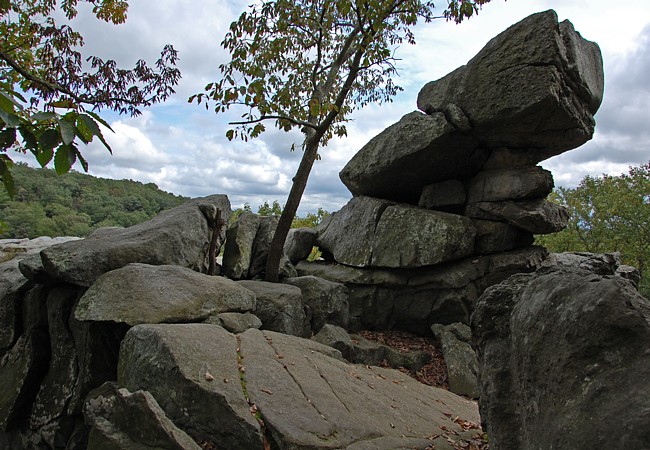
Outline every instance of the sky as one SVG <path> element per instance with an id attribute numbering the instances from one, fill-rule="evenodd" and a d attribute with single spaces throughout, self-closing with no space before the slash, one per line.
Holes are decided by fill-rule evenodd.
<path id="1" fill-rule="evenodd" d="M 299 132 L 286 133 L 269 128 L 261 137 L 248 142 L 229 142 L 225 136 L 229 121 L 238 117 L 218 115 L 211 110 L 187 102 L 188 96 L 201 92 L 206 84 L 219 78 L 218 65 L 229 61 L 229 54 L 219 45 L 230 23 L 246 9 L 251 0 L 161 0 L 155 1 L 131 0 L 127 22 L 119 26 L 102 23 L 83 11 L 72 25 L 85 36 L 84 53 L 116 60 L 122 67 L 132 67 L 139 58 L 154 62 L 165 44 L 172 44 L 179 52 L 182 79 L 172 99 L 147 109 L 137 119 L 105 112 L 101 116 L 109 121 L 115 133 L 107 132 L 106 137 L 113 150 L 112 157 L 100 143 L 93 143 L 82 152 L 89 162 L 91 175 L 109 178 L 154 182 L 163 190 L 190 197 L 227 193 L 234 209 L 247 202 L 255 209 L 265 201 L 285 203 L 301 155 L 301 151 L 290 152 L 291 143 L 301 144 L 302 136 Z M 561 20 L 569 19 L 584 38 L 598 43 L 603 54 L 605 74 L 605 92 L 603 104 L 596 116 L 596 131 L 593 139 L 579 148 L 539 163 L 553 173 L 556 185 L 574 188 L 585 175 L 618 174 L 626 172 L 629 166 L 649 162 L 650 155 L 650 0 L 574 0 L 492 0 L 477 15 L 459 25 L 441 20 L 415 26 L 416 46 L 405 44 L 397 50 L 399 77 L 395 80 L 404 90 L 390 103 L 368 106 L 352 114 L 347 138 L 334 139 L 320 151 L 321 160 L 316 162 L 299 211 L 300 215 L 322 208 L 331 212 L 339 209 L 352 197 L 338 177 L 339 171 L 368 140 L 416 108 L 417 93 L 426 82 L 440 78 L 472 58 L 491 38 L 528 15 L 553 8 Z"/>

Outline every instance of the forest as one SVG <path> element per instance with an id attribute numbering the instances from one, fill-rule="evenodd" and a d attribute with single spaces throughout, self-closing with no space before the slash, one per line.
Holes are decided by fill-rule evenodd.
<path id="1" fill-rule="evenodd" d="M 182 204 L 187 198 L 162 191 L 153 183 L 143 183 L 130 180 L 113 180 L 99 178 L 73 171 L 59 176 L 53 169 L 35 169 L 23 164 L 16 164 L 12 170 L 15 181 L 16 190 L 13 201 L 4 190 L 0 190 L 0 238 L 34 238 L 40 236 L 72 236 L 85 237 L 98 227 L 115 226 L 127 227 L 150 219 L 161 211 Z"/>

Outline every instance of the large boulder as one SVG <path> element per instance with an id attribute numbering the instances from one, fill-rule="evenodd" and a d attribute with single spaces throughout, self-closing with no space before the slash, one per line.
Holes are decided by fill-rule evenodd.
<path id="1" fill-rule="evenodd" d="M 534 274 L 517 275 L 487 290 L 480 298 L 472 320 L 472 330 L 478 346 L 481 386 L 480 406 L 482 419 L 486 422 L 491 447 L 520 450 L 546 448 L 579 449 L 606 448 L 634 449 L 650 448 L 650 386 L 645 382 L 650 376 L 650 302 L 636 291 L 630 282 L 618 276 L 603 276 L 581 269 L 557 266 L 538 270 Z"/>
<path id="2" fill-rule="evenodd" d="M 99 229 L 83 240 L 73 241 L 46 248 L 40 253 L 44 268 L 53 277 L 59 280 L 88 288 L 102 274 L 134 262 L 156 265 L 177 265 L 201 272 L 206 272 L 208 265 L 208 253 L 212 230 L 208 223 L 214 221 L 217 208 L 222 211 L 221 217 L 227 220 L 230 213 L 230 204 L 226 195 L 214 195 L 209 197 L 193 199 L 175 208 L 163 212 L 149 221 L 138 224 L 128 228 L 117 228 Z"/>
<path id="3" fill-rule="evenodd" d="M 459 395 L 467 396 L 473 398 L 479 397 L 478 369 L 478 363 L 476 354 L 472 346 L 471 330 L 467 325 L 460 323 L 445 325 L 435 324 L 430 328 L 437 342 L 442 351 L 447 368 L 449 390 Z"/>
<path id="4" fill-rule="evenodd" d="M 413 112 L 406 115 L 368 142 L 347 164 L 339 174 L 342 181 L 354 195 L 363 195 L 417 204 L 423 186 L 453 178 L 464 179 L 477 173 L 487 158 L 488 154 L 485 149 L 479 146 L 479 142 L 465 132 L 459 131 L 453 124 L 448 122 L 443 113 L 428 115 L 417 112 Z"/>
<path id="5" fill-rule="evenodd" d="M 311 329 L 316 334 L 327 323 L 345 328 L 349 326 L 349 291 L 343 284 L 330 281 L 314 276 L 304 276 L 284 279 L 283 282 L 300 288 L 302 295 L 304 305 L 309 308 L 311 319 Z"/>
<path id="6" fill-rule="evenodd" d="M 257 299 L 256 308 L 253 313 L 262 321 L 262 329 L 275 331 L 295 336 L 308 337 L 312 334 L 306 314 L 300 288 L 291 285 L 250 280 L 242 280 L 237 282 L 241 286 L 253 292 Z"/>
<path id="7" fill-rule="evenodd" d="M 479 420 L 475 404 L 443 390 L 423 385 L 398 371 L 380 368 L 350 365 L 342 361 L 338 351 L 312 341 L 267 331 L 249 330 L 237 337 L 216 326 L 202 324 L 140 325 L 130 330 L 122 344 L 118 383 L 132 392 L 143 390 L 149 391 L 168 417 L 197 441 L 208 442 L 218 449 L 340 449 L 357 450 L 363 449 L 436 448 L 452 450 L 453 446 L 469 445 L 467 441 L 477 431 L 461 426 Z"/>
<path id="8" fill-rule="evenodd" d="M 505 222 L 533 234 L 549 234 L 563 230 L 568 224 L 569 216 L 565 207 L 543 199 L 529 200 L 492 202 L 480 202 L 467 205 L 465 212 L 467 216 L 473 218 Z"/>
<path id="9" fill-rule="evenodd" d="M 97 280 L 84 294 L 75 310 L 75 319 L 83 321 L 108 321 L 133 325 L 144 323 L 199 322 L 223 312 L 242 312 L 253 311 L 256 305 L 255 296 L 251 291 L 240 286 L 236 282 L 222 277 L 205 275 L 179 266 L 156 266 L 134 263 L 100 276 Z"/>
<path id="10" fill-rule="evenodd" d="M 235 280 L 247 278 L 252 258 L 253 244 L 259 227 L 260 219 L 258 215 L 248 212 L 244 212 L 238 216 L 236 221 L 228 229 L 226 235 L 226 241 L 224 247 L 223 262 L 222 267 L 224 275 Z"/>
<path id="11" fill-rule="evenodd" d="M 526 18 L 495 37 L 469 62 L 441 79 L 426 84 L 418 95 L 418 107 L 427 113 L 435 114 L 452 104 L 462 110 L 472 124 L 471 135 L 490 148 L 505 147 L 520 149 L 534 163 L 579 146 L 592 137 L 595 123 L 593 117 L 602 102 L 604 86 L 601 52 L 597 44 L 583 39 L 568 20 L 558 24 L 557 14 L 550 10 Z"/>
<path id="12" fill-rule="evenodd" d="M 337 262 L 358 267 L 412 268 L 432 265 L 468 256 L 474 249 L 475 230 L 467 218 L 447 213 L 406 205 L 396 204 L 386 201 L 363 196 L 354 198 L 338 212 L 333 214 L 325 226 L 319 229 L 318 245 L 332 254 Z"/>

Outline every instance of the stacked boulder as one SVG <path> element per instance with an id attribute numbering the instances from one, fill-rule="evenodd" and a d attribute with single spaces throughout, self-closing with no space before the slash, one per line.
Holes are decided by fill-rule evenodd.
<path id="1" fill-rule="evenodd" d="M 545 159 L 582 145 L 594 135 L 594 116 L 602 100 L 604 81 L 601 52 L 595 43 L 584 40 L 568 21 L 559 23 L 554 10 L 529 16 L 491 40 L 472 60 L 443 78 L 426 84 L 418 95 L 419 112 L 411 112 L 368 142 L 340 172 L 341 179 L 355 197 L 320 227 L 316 244 L 340 266 L 298 263 L 298 272 L 345 283 L 351 291 L 351 320 L 359 326 L 381 328 L 396 326 L 418 332 L 426 332 L 432 323 L 468 322 L 476 300 L 484 289 L 514 273 L 534 270 L 546 256 L 544 249 L 532 246 L 534 234 L 556 233 L 565 227 L 569 218 L 563 208 L 546 200 L 554 185 L 551 173 L 536 164 Z"/>

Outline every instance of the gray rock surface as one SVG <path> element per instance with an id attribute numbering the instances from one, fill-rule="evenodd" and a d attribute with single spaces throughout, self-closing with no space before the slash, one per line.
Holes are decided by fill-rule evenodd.
<path id="1" fill-rule="evenodd" d="M 482 171 L 467 182 L 467 202 L 470 203 L 525 199 L 545 198 L 552 190 L 554 186 L 553 177 L 549 171 L 538 166 L 518 169 L 505 169 Z"/>
<path id="2" fill-rule="evenodd" d="M 650 375 L 650 302 L 636 291 L 630 282 L 617 276 L 601 276 L 585 270 L 567 267 L 542 268 L 534 274 L 518 275 L 487 290 L 480 298 L 472 320 L 472 330 L 478 346 L 481 378 L 481 415 L 486 424 L 491 446 L 501 449 L 569 448 L 574 449 L 609 448 L 650 448 L 650 391 L 646 380 Z"/>
<path id="3" fill-rule="evenodd" d="M 319 229 L 318 245 L 333 255 L 336 261 L 348 265 L 360 267 L 374 267 L 411 268 L 431 265 L 464 257 L 473 252 L 475 231 L 471 225 L 469 220 L 461 216 L 405 205 L 396 205 L 392 203 L 368 197 L 355 197 L 340 211 L 333 214 L 325 227 Z"/>
<path id="4" fill-rule="evenodd" d="M 240 286 L 235 282 L 222 277 L 205 275 L 180 266 L 156 266 L 134 263 L 104 274 L 88 289 L 80 300 L 75 312 L 76 319 L 83 321 L 109 321 L 134 325 L 144 323 L 160 323 L 201 321 L 223 312 L 239 312 L 254 311 L 256 303 L 254 294 Z"/>
<path id="5" fill-rule="evenodd" d="M 477 231 L 475 242 L 475 253 L 481 255 L 491 254 L 501 252 L 512 250 L 516 248 L 529 246 L 533 244 L 534 240 L 533 234 L 503 222 L 499 222 L 488 220 L 473 219 L 472 224 Z"/>
<path id="6" fill-rule="evenodd" d="M 481 202 L 467 205 L 465 213 L 467 217 L 505 222 L 534 234 L 549 234 L 563 230 L 567 226 L 569 217 L 566 209 L 562 206 L 543 199 L 529 200 L 494 202 Z"/>
<path id="7" fill-rule="evenodd" d="M 88 448 L 99 449 L 140 450 L 144 448 L 152 448 L 164 450 L 198 450 L 202 448 L 184 432 L 173 424 L 150 393 L 145 391 L 138 391 L 131 393 L 124 388 L 119 389 L 115 385 L 112 390 L 104 395 L 111 397 L 102 399 L 110 409 L 101 415 L 93 415 L 89 417 L 92 428 L 89 435 Z M 101 396 L 97 395 L 90 402 L 97 402 Z"/>
<path id="8" fill-rule="evenodd" d="M 462 211 L 466 201 L 466 192 L 464 184 L 458 180 L 448 180 L 424 186 L 417 205 L 427 209 L 439 210 L 443 211 L 460 209 Z"/>
<path id="9" fill-rule="evenodd" d="M 11 347 L 15 343 L 19 336 L 20 317 L 20 309 L 18 309 L 18 304 L 23 294 L 30 288 L 31 284 L 20 272 L 17 260 L 12 260 L 0 264 L 0 355 Z"/>
<path id="10" fill-rule="evenodd" d="M 349 324 L 349 292 L 345 285 L 313 276 L 304 276 L 302 277 L 286 278 L 283 282 L 296 287 L 300 288 L 302 295 L 304 305 L 309 308 L 311 317 L 311 329 L 316 334 L 327 323 L 339 326 L 343 328 L 347 328 Z"/>
<path id="11" fill-rule="evenodd" d="M 553 10 L 529 16 L 494 38 L 468 63 L 441 79 L 424 86 L 418 97 L 418 108 L 432 115 L 452 104 L 462 110 L 472 124 L 471 134 L 490 148 L 504 146 L 528 153 L 534 163 L 581 145 L 592 137 L 594 126 L 593 116 L 602 101 L 604 82 L 601 53 L 597 45 L 582 38 L 568 21 L 558 24 L 557 14 Z"/>
<path id="12" fill-rule="evenodd" d="M 238 216 L 236 221 L 227 229 L 223 258 L 222 269 L 225 276 L 235 280 L 244 279 L 248 277 L 249 268 L 252 260 L 253 244 L 259 227 L 260 219 L 258 215 L 248 212 L 244 212 Z"/>
<path id="13" fill-rule="evenodd" d="M 434 324 L 431 329 L 441 350 L 447 367 L 449 390 L 454 393 L 472 398 L 479 398 L 478 369 L 478 362 L 476 354 L 471 344 L 471 331 L 468 325 L 460 323 L 455 323 L 445 326 L 438 324 Z"/>
<path id="14" fill-rule="evenodd" d="M 242 280 L 237 282 L 241 286 L 253 292 L 257 298 L 256 307 L 253 312 L 262 322 L 262 329 L 275 331 L 295 336 L 308 337 L 312 334 L 306 314 L 300 288 L 291 285 L 249 280 Z"/>
<path id="15" fill-rule="evenodd" d="M 219 208 L 223 211 L 222 216 L 227 220 L 230 213 L 230 204 L 226 195 L 214 195 L 209 197 L 193 199 L 175 208 L 163 212 L 149 221 L 125 229 L 115 228 L 97 230 L 85 239 L 65 243 L 46 248 L 41 253 L 44 268 L 53 277 L 59 280 L 81 286 L 89 287 L 102 274 L 134 262 L 156 265 L 178 265 L 202 272 L 207 271 L 207 260 L 211 231 L 203 211 Z"/>
<path id="16" fill-rule="evenodd" d="M 263 278 L 266 271 L 266 263 L 270 245 L 279 221 L 279 216 L 260 216 L 260 223 L 253 243 L 251 263 L 248 274 L 249 279 Z"/>
<path id="17" fill-rule="evenodd" d="M 411 203 L 417 203 L 423 186 L 450 179 L 465 179 L 477 173 L 489 154 L 480 146 L 478 141 L 465 132 L 459 131 L 446 119 L 442 112 L 429 115 L 413 112 L 406 115 L 368 142 L 347 164 L 339 174 L 342 181 L 353 194 L 382 198 Z"/>
<path id="18" fill-rule="evenodd" d="M 471 435 L 452 420 L 457 416 L 465 420 L 478 421 L 476 405 L 446 391 L 423 385 L 398 371 L 347 364 L 339 359 L 337 351 L 314 342 L 267 331 L 249 330 L 236 337 L 214 325 L 139 325 L 128 332 L 121 350 L 119 383 L 130 391 L 148 390 L 171 420 L 196 440 L 208 440 L 221 449 L 262 449 L 265 438 L 279 449 L 307 448 L 314 449 L 369 449 L 424 448 L 431 445 L 445 449 L 453 448 L 447 438 L 459 443 Z M 259 415 L 261 423 L 255 419 L 251 411 Z"/>
<path id="19" fill-rule="evenodd" d="M 302 228 L 293 228 L 289 230 L 284 246 L 284 253 L 293 265 L 300 261 L 308 258 L 316 242 L 317 234 L 316 229 L 304 227 Z"/>
<path id="20" fill-rule="evenodd" d="M 229 312 L 218 314 L 217 317 L 220 321 L 222 326 L 228 331 L 235 334 L 240 333 L 250 328 L 258 329 L 262 327 L 262 322 L 258 317 L 250 313 L 238 313 Z"/>

